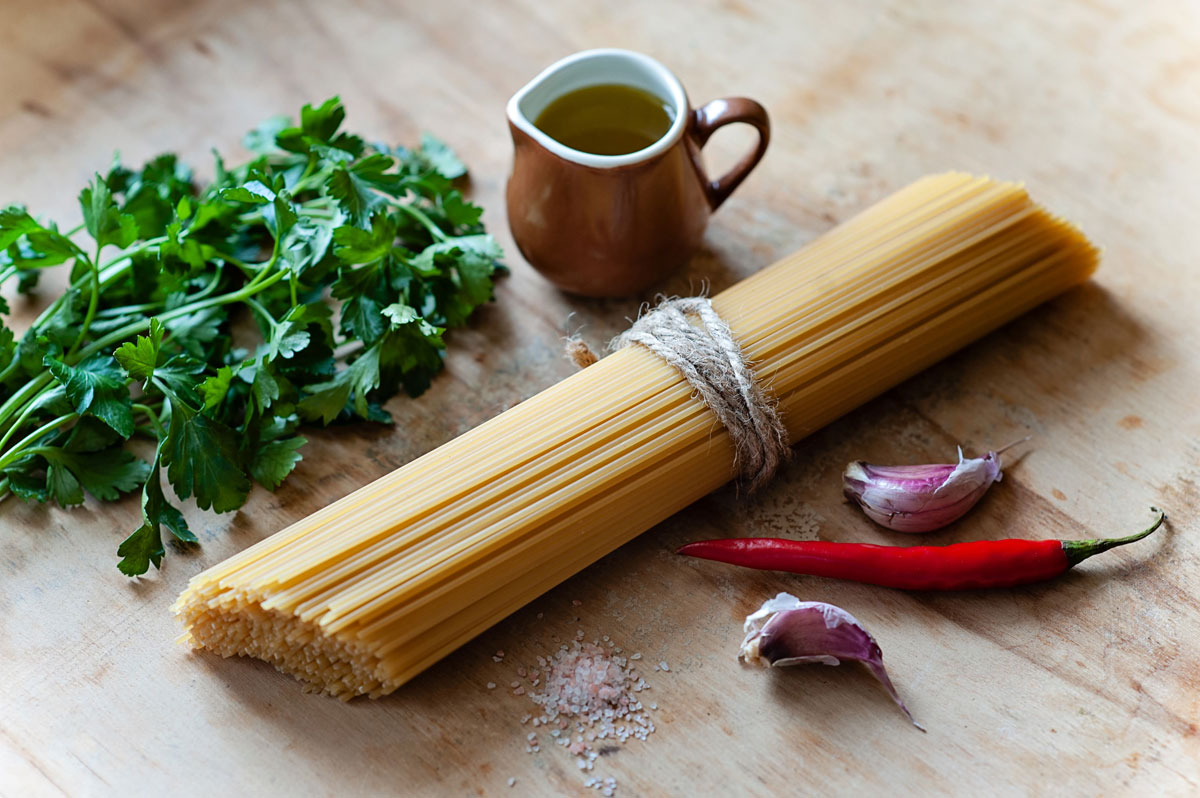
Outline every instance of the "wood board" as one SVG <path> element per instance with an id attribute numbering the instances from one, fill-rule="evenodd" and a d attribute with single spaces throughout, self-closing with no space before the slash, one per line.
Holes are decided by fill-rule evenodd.
<path id="1" fill-rule="evenodd" d="M 526 755 L 521 718 L 534 707 L 505 688 L 518 666 L 584 629 L 672 667 L 651 675 L 658 731 L 601 759 L 592 775 L 617 778 L 619 795 L 896 793 L 1192 794 L 1200 784 L 1199 530 L 1200 232 L 1200 12 L 1185 2 L 1029 4 L 682 2 L 592 4 L 220 1 L 150 4 L 129 0 L 13 0 L 0 27 L 0 201 L 19 200 L 54 218 L 74 220 L 77 188 L 118 149 L 131 162 L 170 148 L 203 165 L 211 145 L 229 153 L 257 120 L 340 92 L 354 127 L 400 144 L 430 129 L 452 143 L 472 168 L 472 193 L 509 252 L 513 273 L 470 329 L 452 336 L 447 370 L 420 400 L 393 400 L 394 429 L 366 425 L 312 435 L 304 463 L 277 494 L 257 491 L 235 516 L 186 512 L 204 547 L 170 554 L 162 571 L 132 582 L 115 571 L 114 547 L 133 525 L 135 502 L 59 510 L 0 504 L 0 794 L 589 795 L 571 757 L 549 746 Z M 561 296 L 522 263 L 505 231 L 502 192 L 511 151 L 502 111 L 506 97 L 546 64 L 578 48 L 616 45 L 655 54 L 680 76 L 694 101 L 735 93 L 759 98 L 773 114 L 774 138 L 764 163 L 713 219 L 704 248 L 687 271 L 657 289 L 682 294 L 708 280 L 717 290 L 794 250 L 845 217 L 926 172 L 958 168 L 1026 181 L 1038 200 L 1078 222 L 1106 251 L 1096 281 L 1047 305 L 799 444 L 794 463 L 759 497 L 716 493 L 542 597 L 384 701 L 342 703 L 300 693 L 298 684 L 260 663 L 193 655 L 171 643 L 178 629 L 166 609 L 190 576 L 571 373 L 559 347 L 568 317 L 594 345 L 623 328 L 643 298 L 590 303 Z M 912 594 L 814 579 L 742 572 L 673 557 L 674 546 L 697 537 L 757 534 L 904 544 L 840 502 L 838 475 L 846 460 L 942 461 L 958 443 L 980 449 L 1032 432 L 1036 441 L 973 515 L 928 542 L 1015 536 L 1081 538 L 1135 530 L 1157 502 L 1173 513 L 1167 535 L 1096 561 L 1050 586 L 956 595 Z M 862 669 L 817 667 L 767 674 L 734 662 L 743 615 L 780 589 L 847 607 L 875 633 L 897 686 L 929 734 L 914 731 Z M 727 163 L 750 136 L 721 133 L 714 158 Z"/>

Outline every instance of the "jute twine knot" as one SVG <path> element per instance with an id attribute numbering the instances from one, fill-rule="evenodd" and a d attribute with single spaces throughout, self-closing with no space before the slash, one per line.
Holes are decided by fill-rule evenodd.
<path id="1" fill-rule="evenodd" d="M 641 316 L 629 330 L 613 340 L 609 348 L 615 350 L 632 345 L 644 346 L 679 371 L 693 388 L 698 399 L 712 411 L 729 432 L 735 451 L 735 465 L 751 492 L 765 484 L 790 454 L 788 437 L 772 398 L 759 383 L 729 327 L 716 312 L 707 297 L 690 297 L 663 300 L 657 307 Z M 594 357 L 589 351 L 585 357 L 576 345 L 568 354 L 581 366 Z"/>
<path id="2" fill-rule="evenodd" d="M 580 369 L 588 367 L 599 360 L 588 344 L 577 334 L 564 338 L 564 355 Z"/>

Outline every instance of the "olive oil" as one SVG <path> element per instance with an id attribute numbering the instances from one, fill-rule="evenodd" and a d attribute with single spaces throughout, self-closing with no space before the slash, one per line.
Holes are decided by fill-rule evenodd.
<path id="1" fill-rule="evenodd" d="M 647 148 L 666 134 L 674 120 L 674 110 L 669 103 L 643 89 L 621 84 L 601 84 L 584 87 L 568 93 L 554 100 L 540 113 L 534 123 L 540 130 L 566 146 L 576 150 L 599 155 L 623 155 Z"/>

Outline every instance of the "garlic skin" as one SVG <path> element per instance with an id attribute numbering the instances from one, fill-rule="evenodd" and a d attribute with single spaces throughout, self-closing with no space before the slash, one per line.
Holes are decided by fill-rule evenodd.
<path id="1" fill-rule="evenodd" d="M 803 664 L 839 665 L 842 660 L 860 661 L 869 669 L 917 729 L 925 730 L 914 718 L 900 697 L 883 666 L 881 650 L 875 640 L 851 614 L 837 606 L 822 602 L 805 602 L 787 593 L 780 593 L 746 618 L 744 625 L 745 637 L 739 651 L 739 658 L 751 664 L 774 667 Z"/>
<path id="2" fill-rule="evenodd" d="M 928 532 L 945 526 L 960 518 L 980 500 L 992 484 L 1003 479 L 999 452 L 989 452 L 982 458 L 964 458 L 960 446 L 958 463 L 896 466 L 881 466 L 859 461 L 850 463 L 843 474 L 843 492 L 848 499 L 858 504 L 871 519 L 883 526 L 896 531 L 910 533 Z"/>

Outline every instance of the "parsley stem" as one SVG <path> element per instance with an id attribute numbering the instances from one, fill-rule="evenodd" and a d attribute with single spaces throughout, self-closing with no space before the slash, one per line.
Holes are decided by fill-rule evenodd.
<path id="1" fill-rule="evenodd" d="M 31 393 L 37 393 L 49 382 L 51 375 L 44 373 L 27 384 L 0 406 L 0 428 L 16 412 L 17 408 L 25 403 Z M 34 321 L 30 328 L 36 329 L 60 309 L 71 296 L 71 291 L 79 290 L 85 283 L 94 278 L 91 273 L 80 278 L 70 285 L 70 289 L 62 294 L 43 311 Z M 101 291 L 117 279 L 131 266 L 128 262 L 117 266 L 119 258 L 101 268 Z M 0 382 L 5 381 L 19 366 L 19 360 L 15 359 L 0 373 Z M 81 224 L 74 232 L 83 229 Z"/>
<path id="2" fill-rule="evenodd" d="M 286 276 L 286 272 L 278 272 L 255 284 L 265 271 L 238 291 L 181 306 L 165 312 L 156 316 L 160 323 L 210 307 L 241 302 L 273 285 Z M 102 337 L 83 349 L 78 356 L 81 360 L 107 347 L 148 329 L 151 319 L 147 318 L 123 326 Z"/>
<path id="3" fill-rule="evenodd" d="M 322 196 L 296 204 L 295 209 L 298 215 L 322 218 L 333 218 L 337 216 L 339 211 L 330 198 Z M 260 210 L 246 212 L 239 215 L 238 220 L 246 224 L 262 223 L 266 220 Z M 292 188 L 293 195 L 297 190 Z"/>
<path id="4" fill-rule="evenodd" d="M 78 413 L 71 413 L 59 417 L 41 426 L 19 441 L 6 453 L 0 457 L 0 469 L 4 468 L 24 455 L 24 450 L 43 435 L 79 418 Z"/>
<path id="5" fill-rule="evenodd" d="M 11 277 L 18 272 L 17 266 L 11 266 L 6 269 L 0 271 L 0 286 Z"/>
<path id="6" fill-rule="evenodd" d="M 247 276 L 257 273 L 262 264 L 251 264 L 233 256 L 225 253 L 217 253 L 216 258 L 223 260 L 234 265 Z"/>
<path id="7" fill-rule="evenodd" d="M 0 426 L 6 423 L 8 419 L 21 409 L 31 397 L 37 394 L 52 380 L 52 376 L 48 371 L 43 373 L 20 389 L 0 406 Z"/>
<path id="8" fill-rule="evenodd" d="M 158 321 L 163 322 L 210 307 L 244 301 L 283 279 L 288 273 L 281 271 L 267 276 L 278 257 L 278 244 L 275 253 L 255 278 L 237 291 L 189 303 L 157 315 Z M 28 383 L 0 406 L 0 428 L 16 413 L 23 413 L 36 402 L 36 398 L 52 379 L 52 374 L 44 372 Z M 145 318 L 125 325 L 98 339 L 82 349 L 72 361 L 76 363 L 129 337 L 144 332 L 149 326 L 151 318 Z M 9 430 L 6 439 L 18 427 L 19 422 Z"/>
<path id="9" fill-rule="evenodd" d="M 257 312 L 268 325 L 273 334 L 278 324 L 272 315 L 254 298 L 247 298 L 244 303 L 254 311 Z"/>
<path id="10" fill-rule="evenodd" d="M 98 312 L 97 317 L 102 318 L 118 317 L 155 310 L 164 306 L 164 300 L 147 303 L 106 308 Z M 213 274 L 212 278 L 206 286 L 196 293 L 186 297 L 187 301 L 195 301 L 206 297 L 213 293 L 224 275 L 219 269 Z"/>
<path id="11" fill-rule="evenodd" d="M 12 426 L 0 437 L 0 451 L 2 451 L 5 445 L 15 433 L 25 422 L 36 407 L 36 403 L 29 403 L 16 419 Z"/>
<path id="12" fill-rule="evenodd" d="M 154 409 L 144 404 L 135 403 L 131 406 L 134 412 L 141 413 L 147 416 L 150 420 L 158 437 L 160 440 L 166 437 L 166 433 L 162 425 L 161 420 Z"/>
<path id="13" fill-rule="evenodd" d="M 450 238 L 436 224 L 431 218 L 418 208 L 411 204 L 400 201 L 389 197 L 385 197 L 387 202 L 398 209 L 407 213 L 423 225 L 429 232 L 435 241 L 443 242 Z"/>
<path id="14" fill-rule="evenodd" d="M 28 419 L 30 415 L 38 409 L 38 402 L 35 400 L 42 394 L 38 391 L 38 396 L 34 400 L 30 401 L 23 407 L 13 423 L 4 433 L 0 438 L 0 451 L 2 451 L 4 446 L 15 433 L 19 429 L 23 426 Z M 44 376 L 51 376 L 48 373 Z"/>
<path id="15" fill-rule="evenodd" d="M 258 284 L 261 280 L 265 279 L 266 275 L 272 270 L 278 259 L 280 253 L 281 241 L 276 238 L 273 245 L 272 254 L 268 261 L 264 264 L 258 272 L 241 290 L 244 291 Z"/>
<path id="16" fill-rule="evenodd" d="M 161 236 L 154 238 L 145 240 L 136 246 L 126 249 L 119 255 L 104 264 L 101 268 L 107 268 L 124 261 L 132 259 L 132 256 L 150 248 L 156 247 L 168 240 L 167 236 Z"/>
<path id="17" fill-rule="evenodd" d="M 286 275 L 282 272 L 266 277 L 267 273 L 278 258 L 278 244 L 275 253 L 259 274 L 239 290 L 231 293 L 187 304 L 158 315 L 160 322 L 172 319 L 208 307 L 242 301 L 272 285 Z M 40 393 L 53 377 L 48 372 L 44 372 L 28 383 L 0 406 L 0 428 L 15 414 L 21 412 L 32 397 Z M 110 345 L 121 342 L 128 337 L 144 331 L 149 327 L 150 319 L 146 318 L 123 326 L 83 348 L 73 360 L 72 364 L 79 362 Z"/>
<path id="18" fill-rule="evenodd" d="M 314 172 L 308 169 L 302 177 L 289 189 L 294 196 L 310 188 L 321 185 L 329 176 L 332 172 L 332 168 L 329 164 Z M 324 196 L 317 199 L 329 199 Z"/>
<path id="19" fill-rule="evenodd" d="M 6 477 L 0 480 L 0 503 L 10 495 L 9 485 L 10 483 L 9 478 Z"/>
<path id="20" fill-rule="evenodd" d="M 91 275 L 85 275 L 71 284 L 68 290 L 62 294 L 44 310 L 41 312 L 30 327 L 36 329 L 60 309 L 64 302 L 69 299 L 71 291 L 79 290 L 85 283 L 91 279 Z M 106 265 L 101 271 L 112 270 L 109 274 L 102 274 L 101 281 L 102 290 L 118 278 L 129 268 L 131 264 L 126 263 L 119 266 Z M 0 373 L 0 382 L 4 382 L 19 364 L 15 359 L 9 366 Z M 0 424 L 5 417 L 3 408 L 0 408 Z M 7 402 L 3 407 L 8 407 Z"/>
<path id="21" fill-rule="evenodd" d="M 65 356 L 69 358 L 77 351 L 86 338 L 88 331 L 98 309 L 101 291 L 100 270 L 100 255 L 104 245 L 98 242 L 94 258 L 88 263 L 91 279 L 91 289 L 87 311 L 75 340 Z"/>
<path id="22" fill-rule="evenodd" d="M 91 275 L 86 275 L 71 285 L 69 291 L 62 294 L 37 317 L 30 328 L 36 329 L 61 308 L 62 304 L 70 297 L 70 290 L 76 290 L 82 287 L 83 283 L 91 279 Z M 25 396 L 24 391 L 20 391 L 0 406 L 0 427 L 11 416 L 14 403 L 20 404 L 24 399 L 18 400 L 18 396 Z M 14 358 L 12 362 L 0 372 L 0 383 L 5 382 L 16 370 L 20 365 L 19 359 Z M 102 290 L 128 268 L 128 264 L 117 269 L 113 273 L 106 276 L 102 276 L 101 285 Z M 27 384 L 24 388 L 30 388 L 32 384 Z"/>
<path id="23" fill-rule="evenodd" d="M 103 309 L 97 312 L 97 318 L 101 319 L 121 317 L 135 313 L 142 313 L 154 311 L 164 305 L 164 301 L 159 301 L 135 305 L 116 306 Z"/>
<path id="24" fill-rule="evenodd" d="M 318 160 L 316 154 L 310 152 L 305 168 L 301 175 L 289 189 L 294 194 L 302 189 L 304 182 L 312 173 Z"/>

